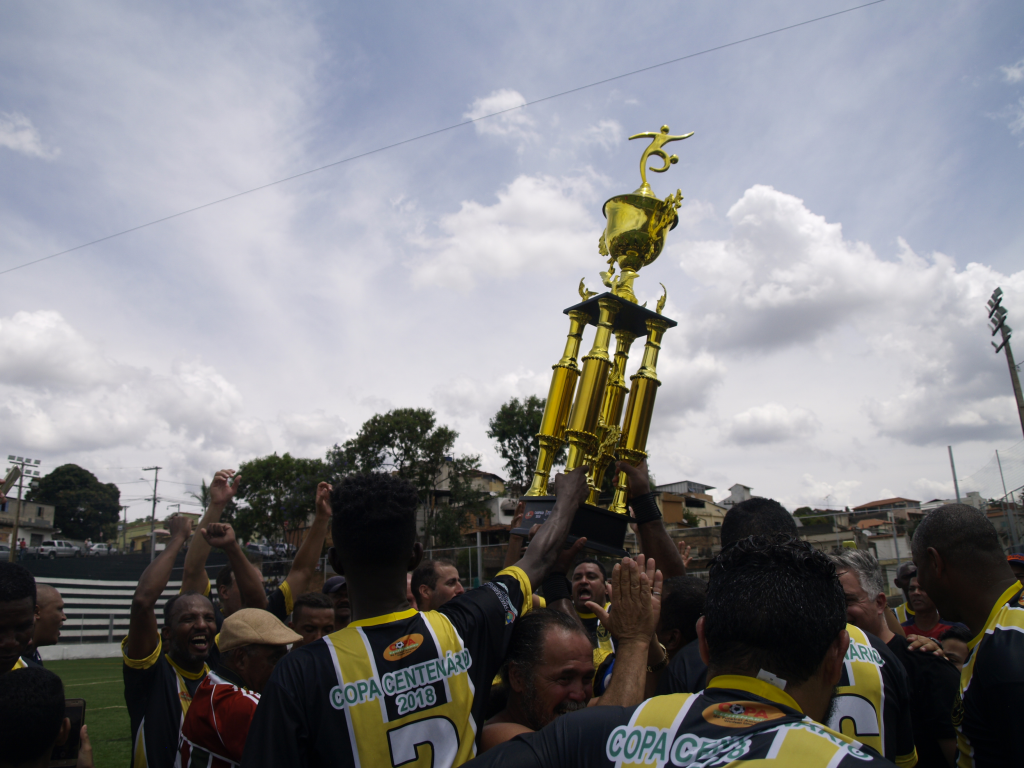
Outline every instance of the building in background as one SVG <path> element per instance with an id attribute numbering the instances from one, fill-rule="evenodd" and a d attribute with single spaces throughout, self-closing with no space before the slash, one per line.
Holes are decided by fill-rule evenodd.
<path id="1" fill-rule="evenodd" d="M 45 540 L 52 539 L 56 530 L 54 526 L 55 506 L 22 500 L 19 518 L 19 526 L 16 536 L 12 536 L 15 516 L 18 512 L 19 500 L 10 498 L 8 501 L 0 505 L 0 541 L 13 546 L 23 539 L 29 548 L 36 548 Z"/>

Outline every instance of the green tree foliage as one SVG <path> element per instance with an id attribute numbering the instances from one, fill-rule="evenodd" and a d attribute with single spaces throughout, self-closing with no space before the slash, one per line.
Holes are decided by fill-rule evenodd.
<path id="1" fill-rule="evenodd" d="M 815 510 L 807 506 L 802 506 L 793 511 L 793 515 L 800 518 L 805 525 L 814 525 L 827 523 L 831 523 L 831 516 L 815 514 Z"/>
<path id="2" fill-rule="evenodd" d="M 199 492 L 189 492 L 188 495 L 195 499 L 204 512 L 210 504 L 210 492 L 209 487 L 204 478 L 201 478 L 201 483 Z"/>
<path id="3" fill-rule="evenodd" d="M 237 503 L 232 522 L 239 540 L 249 540 L 260 535 L 273 539 L 282 536 L 286 527 L 304 525 L 309 516 L 315 512 L 315 496 L 318 483 L 329 478 L 330 470 L 325 462 L 319 459 L 296 458 L 287 453 L 279 456 L 275 453 L 242 463 L 238 469 L 242 477 L 239 489 L 233 501 Z"/>
<path id="4" fill-rule="evenodd" d="M 425 528 L 429 543 L 434 546 L 454 546 L 461 543 L 461 531 L 470 515 L 483 511 L 488 494 L 472 488 L 473 473 L 479 470 L 479 456 L 454 456 L 454 445 L 459 433 L 447 426 L 438 424 L 433 410 L 420 408 L 401 408 L 373 416 L 362 425 L 355 437 L 329 450 L 326 460 L 333 478 L 354 473 L 391 472 L 409 481 L 417 488 L 423 507 L 427 511 Z"/>
<path id="5" fill-rule="evenodd" d="M 445 425 L 437 425 L 434 410 L 418 408 L 403 408 L 375 415 L 363 424 L 355 437 L 328 451 L 327 462 L 334 474 L 340 476 L 355 473 L 392 472 L 414 484 L 419 491 L 425 505 L 441 481 L 440 468 L 446 456 L 451 456 L 458 433 Z"/>
<path id="6" fill-rule="evenodd" d="M 112 524 L 116 526 L 120 512 L 120 490 L 112 483 L 103 484 L 89 471 L 73 464 L 67 464 L 58 467 L 33 484 L 27 496 L 27 500 L 55 506 L 55 527 L 60 529 L 62 537 L 83 540 L 89 537 L 98 541 L 104 540 L 104 528 Z"/>
<path id="7" fill-rule="evenodd" d="M 499 455 L 505 460 L 504 470 L 507 476 L 507 488 L 511 495 L 521 495 L 530 487 L 539 451 L 539 443 L 536 436 L 539 432 L 546 400 L 532 395 L 520 400 L 514 397 L 502 405 L 489 422 L 488 436 L 496 442 Z M 566 451 L 564 447 L 555 455 L 554 466 L 564 464 Z"/>

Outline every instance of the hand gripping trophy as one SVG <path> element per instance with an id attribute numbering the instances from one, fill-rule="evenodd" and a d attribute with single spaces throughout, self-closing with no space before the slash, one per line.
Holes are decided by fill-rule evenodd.
<path id="1" fill-rule="evenodd" d="M 577 512 L 570 535 L 588 537 L 587 547 L 612 554 L 624 554 L 622 544 L 627 526 L 627 481 L 624 472 L 617 476 L 614 494 L 607 509 L 597 506 L 605 473 L 616 459 L 638 464 L 647 456 L 645 449 L 658 385 L 656 367 L 663 334 L 677 323 L 661 315 L 668 294 L 665 288 L 654 312 L 638 304 L 632 287 L 640 269 L 656 260 L 662 251 L 666 234 L 677 225 L 682 196 L 679 190 L 662 200 L 655 196 L 647 180 L 647 171 L 662 173 L 678 161 L 678 156 L 665 153 L 664 145 L 694 135 L 671 135 L 667 124 L 657 132 L 638 133 L 629 139 L 652 138 L 640 161 L 642 185 L 635 192 L 611 197 L 602 208 L 607 222 L 598 244 L 599 253 L 607 259 L 607 270 L 599 273 L 608 291 L 599 295 L 587 290 L 582 279 L 578 288 L 583 302 L 564 310 L 571 322 L 562 358 L 555 365 L 538 438 L 541 445 L 532 483 L 524 498 L 529 523 L 544 521 L 555 500 L 546 494 L 554 456 L 567 444 L 566 471 L 590 465 L 588 501 Z M 626 386 L 624 374 L 631 345 L 641 335 L 646 337 L 641 366 Z M 596 331 L 590 352 L 577 362 L 585 326 L 594 324 Z M 662 159 L 662 167 L 647 167 L 651 156 Z M 613 358 L 608 355 L 612 335 L 617 339 Z"/>

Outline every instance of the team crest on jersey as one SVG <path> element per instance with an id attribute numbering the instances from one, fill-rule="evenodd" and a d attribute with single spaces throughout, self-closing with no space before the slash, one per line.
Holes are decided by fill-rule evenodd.
<path id="1" fill-rule="evenodd" d="M 744 728 L 785 717 L 782 711 L 773 706 L 751 701 L 734 701 L 715 704 L 706 708 L 703 712 L 703 716 L 706 721 L 717 726 L 733 728 Z"/>
<path id="2" fill-rule="evenodd" d="M 961 691 L 959 689 L 953 704 L 951 721 L 954 727 L 959 730 L 962 725 L 965 713 Z"/>
<path id="3" fill-rule="evenodd" d="M 415 652 L 423 644 L 423 636 L 419 633 L 406 635 L 400 638 L 387 647 L 382 654 L 385 661 L 397 661 Z"/>
<path id="4" fill-rule="evenodd" d="M 518 616 L 518 611 L 512 603 L 507 591 L 507 587 L 501 582 L 487 582 L 483 586 L 491 589 L 498 598 L 505 610 L 505 614 L 506 624 L 513 624 Z"/>
<path id="5" fill-rule="evenodd" d="M 609 635 L 608 630 L 602 624 L 598 623 L 596 630 L 596 636 L 601 639 L 607 639 Z"/>

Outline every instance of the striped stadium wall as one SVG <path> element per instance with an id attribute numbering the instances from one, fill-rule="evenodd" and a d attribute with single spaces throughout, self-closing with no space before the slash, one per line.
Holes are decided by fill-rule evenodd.
<path id="1" fill-rule="evenodd" d="M 114 580 L 95 580 L 55 577 L 39 577 L 36 582 L 51 585 L 60 592 L 65 604 L 64 611 L 67 619 L 61 631 L 60 644 L 100 642 L 119 642 L 127 635 L 132 598 L 138 581 Z M 156 605 L 158 623 L 162 624 L 162 612 L 164 603 L 179 592 L 180 579 L 170 581 Z"/>

